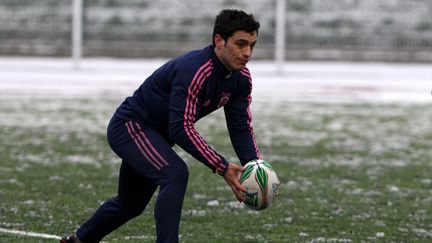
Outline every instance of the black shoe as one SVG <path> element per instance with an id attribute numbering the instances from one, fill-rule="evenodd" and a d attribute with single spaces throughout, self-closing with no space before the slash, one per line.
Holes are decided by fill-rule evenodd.
<path id="1" fill-rule="evenodd" d="M 76 242 L 76 237 L 73 235 L 65 237 L 63 237 L 60 241 L 60 243 L 76 243 L 77 241 Z"/>

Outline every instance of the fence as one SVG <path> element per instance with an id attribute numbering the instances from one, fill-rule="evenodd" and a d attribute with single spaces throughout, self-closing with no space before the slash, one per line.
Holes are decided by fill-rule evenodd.
<path id="1" fill-rule="evenodd" d="M 210 1 L 200 0 L 82 0 L 82 32 L 82 42 L 78 45 L 84 57 L 125 57 L 130 58 L 171 57 L 191 49 L 200 48 L 210 43 L 214 17 L 222 8 L 240 8 L 255 15 L 261 23 L 259 42 L 253 56 L 262 59 L 273 59 L 276 55 L 287 60 L 337 60 L 360 61 L 417 62 L 432 62 L 432 2 L 428 0 L 296 0 L 214 0 Z M 0 55 L 71 56 L 72 52 L 73 0 L 1 0 L 0 5 Z M 276 16 L 282 12 L 283 25 L 277 25 Z M 284 50 L 275 50 L 275 43 Z M 278 31 L 282 36 L 275 34 L 278 26 Z M 277 5 L 276 1 L 286 1 Z"/>

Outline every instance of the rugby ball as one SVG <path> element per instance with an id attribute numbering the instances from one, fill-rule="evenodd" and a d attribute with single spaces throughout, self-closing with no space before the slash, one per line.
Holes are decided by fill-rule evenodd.
<path id="1" fill-rule="evenodd" d="M 244 195 L 245 199 L 244 204 L 250 208 L 256 210 L 261 210 L 266 208 L 273 202 L 277 199 L 278 195 L 278 188 L 280 183 L 276 174 L 273 168 L 270 163 L 264 160 L 259 159 L 257 160 L 253 160 L 244 165 L 245 170 L 242 173 L 240 177 L 240 183 L 245 187 L 247 191 Z"/>

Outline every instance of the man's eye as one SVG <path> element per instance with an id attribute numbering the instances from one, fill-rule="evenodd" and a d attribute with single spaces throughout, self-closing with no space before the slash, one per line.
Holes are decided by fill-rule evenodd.
<path id="1" fill-rule="evenodd" d="M 247 45 L 244 43 L 237 43 L 237 46 L 241 48 L 245 47 Z"/>

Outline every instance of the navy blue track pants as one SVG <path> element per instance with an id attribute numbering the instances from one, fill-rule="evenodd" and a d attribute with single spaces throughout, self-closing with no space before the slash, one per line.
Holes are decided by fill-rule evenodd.
<path id="1" fill-rule="evenodd" d="M 157 242 L 178 242 L 178 236 L 182 205 L 188 179 L 188 169 L 186 164 L 176 153 L 163 137 L 156 131 L 138 122 L 128 121 L 113 117 L 108 127 L 108 141 L 112 149 L 122 160 L 119 177 L 118 195 L 104 202 L 97 210 L 92 217 L 79 228 L 77 232 L 78 238 L 85 243 L 99 242 L 105 236 L 131 219 L 141 214 L 152 197 L 156 189 L 160 187 L 155 206 L 154 213 L 156 222 Z"/>

